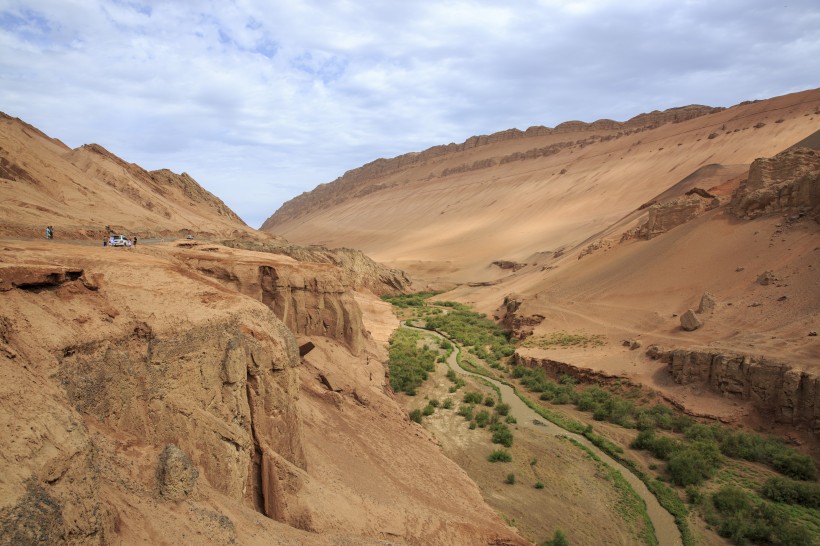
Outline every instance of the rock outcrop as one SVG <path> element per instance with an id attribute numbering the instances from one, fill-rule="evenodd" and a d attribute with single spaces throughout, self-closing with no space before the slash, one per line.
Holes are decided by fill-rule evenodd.
<path id="1" fill-rule="evenodd" d="M 499 307 L 494 314 L 494 318 L 500 321 L 505 328 L 512 332 L 513 337 L 520 339 L 524 339 L 532 335 L 535 327 L 543 321 L 545 317 L 537 314 L 524 316 L 517 313 L 522 303 L 520 296 L 508 295 L 504 298 L 502 306 Z"/>
<path id="2" fill-rule="evenodd" d="M 667 350 L 653 345 L 647 351 L 648 356 L 668 363 L 671 376 L 679 384 L 703 384 L 711 390 L 728 397 L 750 402 L 761 414 L 772 417 L 775 422 L 809 429 L 815 435 L 820 434 L 820 377 L 813 373 L 794 369 L 789 365 L 766 358 L 699 348 Z"/>
<path id="3" fill-rule="evenodd" d="M 367 333 L 362 321 L 361 312 L 354 300 L 355 280 L 333 265 L 324 263 L 297 262 L 282 256 L 271 254 L 262 254 L 252 259 L 249 255 L 233 252 L 227 248 L 209 244 L 184 242 L 179 245 L 180 251 L 175 254 L 193 269 L 218 280 L 232 289 L 260 301 L 270 308 L 289 330 L 297 334 L 309 336 L 316 335 L 330 338 L 344 343 L 353 354 L 360 354 Z M 237 259 L 226 260 L 226 256 L 236 256 Z"/>
<path id="4" fill-rule="evenodd" d="M 225 246 L 288 256 L 300 262 L 331 264 L 338 267 L 350 287 L 355 290 L 366 289 L 378 295 L 401 293 L 410 289 L 412 283 L 404 271 L 384 266 L 372 260 L 361 251 L 347 248 L 331 249 L 315 245 L 293 245 L 284 241 L 274 242 L 226 240 L 221 243 Z"/>
<path id="5" fill-rule="evenodd" d="M 692 194 L 680 197 L 664 203 L 655 203 L 647 208 L 648 214 L 646 222 L 639 226 L 636 232 L 637 238 L 648 240 L 687 222 L 720 205 L 719 198 L 705 197 L 698 193 Z"/>
<path id="6" fill-rule="evenodd" d="M 737 218 L 748 219 L 775 213 L 806 213 L 820 220 L 820 153 L 806 148 L 798 148 L 785 151 L 772 158 L 763 158 L 755 160 L 750 167 L 748 179 L 738 189 L 731 203 L 731 211 Z"/>

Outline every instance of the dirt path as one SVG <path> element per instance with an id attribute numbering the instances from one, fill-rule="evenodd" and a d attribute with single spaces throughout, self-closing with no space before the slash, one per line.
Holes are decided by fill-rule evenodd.
<path id="1" fill-rule="evenodd" d="M 459 366 L 457 360 L 460 349 L 454 340 L 449 340 L 454 344 L 455 349 L 448 359 L 448 364 L 458 374 L 486 380 L 499 388 L 502 400 L 510 406 L 510 412 L 517 420 L 518 426 L 532 431 L 537 434 L 549 434 L 555 436 L 566 436 L 586 446 L 608 465 L 619 472 L 646 504 L 648 515 L 654 527 L 659 546 L 682 546 L 682 541 L 680 533 L 671 514 L 660 505 L 657 499 L 640 479 L 617 462 L 584 437 L 567 431 L 544 419 L 527 406 L 520 400 L 511 387 L 492 379 L 466 371 Z M 403 322 L 405 326 L 444 338 L 440 333 L 407 325 Z"/>

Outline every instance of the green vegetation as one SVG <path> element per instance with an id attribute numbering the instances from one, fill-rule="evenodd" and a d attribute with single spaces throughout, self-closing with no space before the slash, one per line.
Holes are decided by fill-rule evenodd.
<path id="1" fill-rule="evenodd" d="M 504 403 L 500 403 L 495 406 L 495 411 L 501 416 L 507 416 L 509 412 L 510 408 L 509 404 Z"/>
<path id="2" fill-rule="evenodd" d="M 512 446 L 513 440 L 512 431 L 504 423 L 495 423 L 489 428 L 492 432 L 492 443 L 500 444 L 508 448 Z"/>
<path id="3" fill-rule="evenodd" d="M 540 546 L 569 546 L 569 542 L 564 533 L 559 529 L 557 529 L 554 534 L 552 539 L 543 542 Z"/>
<path id="4" fill-rule="evenodd" d="M 537 481 L 536 483 L 535 481 L 534 487 L 537 489 L 543 489 L 545 486 L 543 482 L 539 481 Z"/>
<path id="5" fill-rule="evenodd" d="M 463 398 L 463 402 L 470 404 L 480 404 L 484 398 L 480 392 L 470 391 L 465 393 Z"/>
<path id="6" fill-rule="evenodd" d="M 512 461 L 512 456 L 508 451 L 502 449 L 494 450 L 488 457 L 489 462 L 508 462 Z"/>
<path id="7" fill-rule="evenodd" d="M 453 406 L 453 402 L 451 398 L 446 398 L 443 402 L 441 406 L 444 409 L 451 409 Z"/>
<path id="8" fill-rule="evenodd" d="M 515 474 L 513 473 L 509 473 L 504 482 L 510 485 L 514 485 L 516 481 Z"/>
<path id="9" fill-rule="evenodd" d="M 413 409 L 409 414 L 409 418 L 413 421 L 417 423 L 421 423 L 422 421 L 422 410 L 420 409 Z"/>
<path id="10" fill-rule="evenodd" d="M 414 307 L 424 307 L 426 299 L 441 293 L 441 292 L 431 292 L 419 292 L 410 294 L 388 295 L 382 296 L 382 300 L 386 301 L 397 307 L 402 309 Z"/>
<path id="11" fill-rule="evenodd" d="M 769 500 L 790 504 L 796 504 L 811 508 L 820 508 L 820 485 L 815 482 L 806 482 L 796 481 L 781 477 L 771 477 L 763 485 L 761 489 L 762 494 Z"/>
<path id="12" fill-rule="evenodd" d="M 414 396 L 418 387 L 428 378 L 428 374 L 434 370 L 437 352 L 419 343 L 422 336 L 418 332 L 405 328 L 399 328 L 392 336 L 389 349 L 389 360 L 390 384 L 395 392 L 404 392 L 409 395 Z"/>
<path id="13" fill-rule="evenodd" d="M 437 305 L 450 307 L 449 312 L 426 318 L 426 327 L 432 329 L 446 333 L 448 337 L 456 341 L 471 353 L 492 367 L 500 367 L 501 361 L 514 353 L 514 346 L 510 341 L 502 328 L 483 314 L 479 314 L 472 311 L 466 306 L 452 302 L 437 302 Z"/>
<path id="14" fill-rule="evenodd" d="M 814 539 L 815 534 L 805 526 L 792 522 L 784 509 L 774 503 L 758 499 L 749 493 L 735 486 L 725 486 L 701 502 L 701 506 L 707 523 L 715 527 L 720 535 L 729 539 L 736 544 L 770 544 L 796 546 L 810 546 L 816 543 Z"/>
<path id="15" fill-rule="evenodd" d="M 566 348 L 573 347 L 589 348 L 601 346 L 605 344 L 606 340 L 605 336 L 598 334 L 588 334 L 584 333 L 578 334 L 573 334 L 562 331 L 557 331 L 544 336 L 532 336 L 527 338 L 522 344 L 523 347 L 541 348 L 544 349 L 558 347 Z"/>
<path id="16" fill-rule="evenodd" d="M 422 413 L 424 416 L 428 416 L 433 414 L 435 412 L 435 408 L 433 405 L 429 404 L 423 408 Z"/>

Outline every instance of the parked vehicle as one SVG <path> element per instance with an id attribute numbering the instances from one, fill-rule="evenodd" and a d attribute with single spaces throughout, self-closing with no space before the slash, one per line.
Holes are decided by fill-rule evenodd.
<path id="1" fill-rule="evenodd" d="M 109 238 L 108 245 L 114 247 L 129 247 L 133 244 L 128 237 L 123 235 L 111 235 Z"/>

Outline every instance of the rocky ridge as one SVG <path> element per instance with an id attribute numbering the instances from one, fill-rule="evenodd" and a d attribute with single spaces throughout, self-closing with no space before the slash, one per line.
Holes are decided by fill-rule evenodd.
<path id="1" fill-rule="evenodd" d="M 445 177 L 454 174 L 487 168 L 495 165 L 547 156 L 573 145 L 583 146 L 644 130 L 650 130 L 666 123 L 678 123 L 723 110 L 719 108 L 697 105 L 682 107 L 642 114 L 623 122 L 604 119 L 589 123 L 578 121 L 563 122 L 555 127 L 533 126 L 524 131 L 517 129 L 510 129 L 491 134 L 471 137 L 461 143 L 435 146 L 421 152 L 408 153 L 389 159 L 378 159 L 363 166 L 349 171 L 331 183 L 321 184 L 310 192 L 306 192 L 287 202 L 262 224 L 260 229 L 274 232 L 277 223 L 304 215 L 308 212 L 384 189 L 385 185 L 369 183 L 377 178 L 431 161 L 437 158 L 496 143 L 527 138 L 576 133 L 588 133 L 603 132 L 612 134 L 586 136 L 577 140 L 563 141 L 494 159 L 486 159 L 468 164 L 447 168 L 432 176 Z"/>

